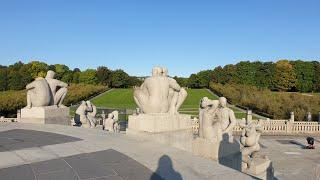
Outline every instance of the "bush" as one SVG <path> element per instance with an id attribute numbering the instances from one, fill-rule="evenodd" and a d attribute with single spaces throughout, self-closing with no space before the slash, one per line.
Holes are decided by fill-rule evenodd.
<path id="1" fill-rule="evenodd" d="M 265 115 L 275 119 L 288 119 L 291 111 L 295 112 L 295 119 L 300 121 L 305 120 L 307 112 L 311 112 L 315 121 L 318 117 L 318 112 L 320 112 L 320 95 L 310 95 L 298 93 L 280 92 L 273 92 L 267 89 L 263 88 L 258 88 L 254 86 L 242 85 L 228 84 L 224 85 L 215 83 L 210 83 L 210 89 L 219 95 L 227 98 L 231 103 L 239 106 L 243 106 L 254 111 L 259 114 Z"/>
<path id="2" fill-rule="evenodd" d="M 26 106 L 26 90 L 23 90 L 19 91 L 8 91 L 0 92 L 0 116 L 11 117 L 15 116 L 18 109 L 20 109 Z M 94 95 L 98 94 L 107 90 L 108 89 L 104 86 L 97 85 L 77 84 L 71 84 L 68 88 L 68 92 L 63 104 L 69 106 L 78 102 L 89 98 Z"/>

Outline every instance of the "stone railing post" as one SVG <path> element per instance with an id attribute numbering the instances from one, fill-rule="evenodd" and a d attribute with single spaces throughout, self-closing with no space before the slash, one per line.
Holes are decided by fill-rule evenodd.
<path id="1" fill-rule="evenodd" d="M 19 110 L 21 109 L 17 110 L 17 120 L 20 120 L 21 118 L 21 110 Z"/>
<path id="2" fill-rule="evenodd" d="M 290 115 L 290 122 L 294 122 L 294 112 L 291 112 Z"/>
<path id="3" fill-rule="evenodd" d="M 312 117 L 311 112 L 308 112 L 307 115 L 307 121 L 312 121 Z"/>
<path id="4" fill-rule="evenodd" d="M 250 123 L 252 120 L 252 111 L 251 110 L 247 110 L 247 123 Z"/>

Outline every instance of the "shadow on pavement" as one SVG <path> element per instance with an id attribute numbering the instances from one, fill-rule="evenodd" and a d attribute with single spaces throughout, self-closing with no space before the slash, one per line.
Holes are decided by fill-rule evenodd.
<path id="1" fill-rule="evenodd" d="M 163 178 L 167 180 L 182 180 L 182 177 L 180 173 L 174 170 L 171 158 L 167 155 L 163 155 L 159 160 L 158 162 L 158 166 L 156 172 L 154 172 L 150 178 L 150 180 L 162 180 Z M 161 177 L 158 176 L 160 175 Z"/>
<path id="2" fill-rule="evenodd" d="M 70 136 L 63 135 L 54 133 L 39 131 L 32 130 L 18 129 L 14 129 L 12 130 L 4 131 L 0 132 L 0 152 L 6 151 L 17 150 L 26 148 L 39 147 L 49 145 L 65 143 L 70 142 L 81 141 L 82 139 Z"/>

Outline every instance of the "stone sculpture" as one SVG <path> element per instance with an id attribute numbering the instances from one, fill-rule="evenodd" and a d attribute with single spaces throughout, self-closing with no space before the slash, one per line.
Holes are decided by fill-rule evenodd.
<path id="1" fill-rule="evenodd" d="M 241 168 L 242 172 L 252 175 L 261 179 L 273 179 L 273 168 L 271 162 L 267 156 L 263 155 L 259 155 L 258 153 L 260 150 L 259 140 L 262 132 L 262 125 L 261 127 L 262 120 L 260 120 L 256 123 L 257 122 L 251 122 L 247 120 L 246 124 L 239 124 L 242 129 L 242 133 L 240 137 L 240 141 L 242 158 Z"/>
<path id="2" fill-rule="evenodd" d="M 118 130 L 118 123 L 117 125 L 118 117 L 118 111 L 114 111 L 110 113 L 109 112 L 107 119 L 104 119 L 103 126 L 104 129 L 110 131 L 117 132 Z"/>
<path id="3" fill-rule="evenodd" d="M 51 92 L 50 87 L 49 87 L 47 82 L 44 78 L 40 77 L 38 77 L 32 82 L 26 86 L 27 92 L 27 104 L 26 108 L 37 107 L 49 106 L 51 99 Z"/>
<path id="4" fill-rule="evenodd" d="M 64 107 L 62 103 L 67 93 L 67 84 L 61 81 L 54 79 L 55 73 L 54 71 L 49 70 L 47 73 L 46 78 L 39 77 L 37 78 L 32 82 L 26 86 L 27 92 L 27 104 L 26 108 L 38 107 L 42 107 L 56 105 L 59 107 Z"/>
<path id="5" fill-rule="evenodd" d="M 144 83 L 139 87 L 134 87 L 134 99 L 139 108 L 140 108 L 141 112 L 146 114 L 153 113 L 166 113 L 177 114 L 179 109 L 186 97 L 187 93 L 185 89 L 180 87 L 178 83 L 172 78 L 168 76 L 168 72 L 166 68 L 154 67 L 152 71 L 152 76 L 145 79 Z"/>
<path id="6" fill-rule="evenodd" d="M 236 119 L 233 110 L 227 107 L 227 99 L 224 97 L 220 97 L 219 100 L 219 107 L 220 105 L 218 112 L 218 118 L 221 124 L 222 132 L 224 134 L 228 134 L 229 138 L 229 142 L 233 142 L 233 137 L 232 133 L 233 129 L 236 124 Z"/>
<path id="7" fill-rule="evenodd" d="M 93 110 L 92 111 L 88 111 L 87 114 L 88 121 L 91 128 L 92 128 L 96 127 L 97 121 L 97 119 L 95 117 L 97 113 L 97 109 L 96 106 L 89 101 L 86 101 L 87 106 L 89 110 Z"/>
<path id="8" fill-rule="evenodd" d="M 89 101 L 82 101 L 79 107 L 77 108 L 76 113 L 74 120 L 74 121 L 77 127 L 78 126 L 89 127 L 93 128 L 97 125 L 96 124 L 97 121 L 95 117 L 97 110 L 95 105 L 94 105 Z"/>
<path id="9" fill-rule="evenodd" d="M 63 106 L 62 103 L 67 93 L 67 86 L 69 85 L 59 80 L 55 79 L 54 80 L 55 72 L 50 70 L 47 73 L 46 78 L 45 78 L 49 85 L 51 91 L 52 99 L 50 105 L 57 105 L 58 107 Z"/>
<path id="10" fill-rule="evenodd" d="M 217 100 L 210 100 L 209 98 L 205 97 L 203 98 L 202 98 L 200 102 L 199 117 L 199 137 L 214 142 L 220 141 L 222 137 L 222 133 L 220 121 L 218 118 L 219 105 L 219 101 Z"/>

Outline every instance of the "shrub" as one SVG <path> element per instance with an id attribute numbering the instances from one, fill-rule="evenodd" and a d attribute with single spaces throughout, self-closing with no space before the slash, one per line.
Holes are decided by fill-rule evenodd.
<path id="1" fill-rule="evenodd" d="M 314 120 L 318 118 L 318 112 L 320 112 L 320 95 L 308 95 L 300 93 L 278 92 L 273 92 L 267 89 L 262 88 L 258 88 L 254 86 L 242 85 L 228 84 L 224 85 L 215 83 L 211 83 L 209 88 L 213 91 L 218 95 L 226 97 L 231 103 L 239 106 L 243 106 L 254 111 L 259 114 L 263 114 L 275 119 L 288 119 L 290 112 L 294 111 L 295 115 L 295 119 L 300 120 L 305 120 L 307 112 L 311 112 Z"/>

